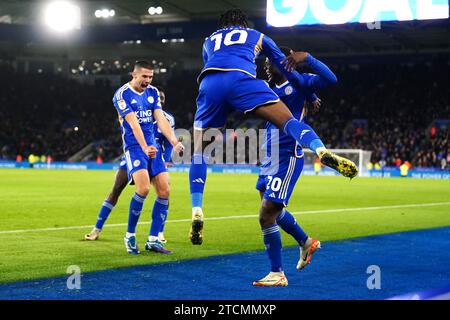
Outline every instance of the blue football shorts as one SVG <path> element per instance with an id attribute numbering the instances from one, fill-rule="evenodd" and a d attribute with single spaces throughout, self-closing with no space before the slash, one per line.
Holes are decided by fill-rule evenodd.
<path id="1" fill-rule="evenodd" d="M 264 193 L 263 198 L 267 200 L 287 206 L 291 195 L 293 191 L 297 181 L 301 174 L 304 163 L 304 157 L 297 157 L 293 155 L 291 156 L 280 157 L 277 171 L 270 175 L 260 174 L 256 184 L 256 189 Z"/>
<path id="2" fill-rule="evenodd" d="M 119 166 L 119 170 L 123 170 L 127 171 L 127 164 L 126 160 L 125 155 L 123 155 L 120 160 Z"/>
<path id="3" fill-rule="evenodd" d="M 163 172 L 168 172 L 163 156 L 163 152 L 159 147 L 155 158 L 149 158 L 142 150 L 139 146 L 136 147 L 132 147 L 127 150 L 121 160 L 119 169 L 123 169 L 127 170 L 128 176 L 128 180 L 132 182 L 132 174 L 137 171 L 143 169 L 148 170 L 150 178 L 154 177 L 158 175 Z M 125 164 L 123 166 L 123 160 L 125 160 Z"/>
<path id="4" fill-rule="evenodd" d="M 197 109 L 194 121 L 194 128 L 198 129 L 215 128 L 219 128 L 224 126 L 227 120 L 227 115 L 234 111 L 242 113 L 247 113 L 261 106 L 274 103 L 280 101 L 279 97 L 275 94 L 265 81 L 253 77 L 248 74 L 237 71 L 226 71 L 221 72 L 212 72 L 208 73 L 202 78 L 197 99 Z"/>

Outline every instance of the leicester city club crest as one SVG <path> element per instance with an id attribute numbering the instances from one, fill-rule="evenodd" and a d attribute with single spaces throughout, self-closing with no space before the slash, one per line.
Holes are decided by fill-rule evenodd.
<path id="1" fill-rule="evenodd" d="M 288 95 L 292 94 L 293 90 L 294 89 L 290 86 L 289 86 L 285 88 L 285 94 Z"/>

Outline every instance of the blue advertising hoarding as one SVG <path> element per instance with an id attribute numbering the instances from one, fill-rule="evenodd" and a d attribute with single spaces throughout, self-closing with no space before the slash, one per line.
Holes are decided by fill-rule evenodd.
<path id="1" fill-rule="evenodd" d="M 118 163 L 106 163 L 98 164 L 94 162 L 81 162 L 77 163 L 61 162 L 54 162 L 50 164 L 46 163 L 36 163 L 32 166 L 27 162 L 0 161 L 0 169 L 14 169 L 23 168 L 28 169 L 73 170 L 116 170 L 120 167 Z M 208 166 L 208 172 L 215 173 L 253 174 L 259 173 L 259 167 L 254 165 L 237 165 L 216 164 Z M 411 178 L 428 179 L 450 179 L 450 170 L 443 170 L 435 168 L 414 168 L 408 171 L 407 177 Z M 364 174 L 365 177 L 392 178 L 401 176 L 399 168 L 395 167 L 386 167 L 382 170 L 370 170 Z M 179 164 L 169 168 L 169 172 L 189 172 L 190 164 Z M 340 176 L 337 172 L 331 169 L 323 167 L 318 175 L 325 176 Z M 302 175 L 309 176 L 316 175 L 312 165 L 305 165 L 303 170 Z"/>

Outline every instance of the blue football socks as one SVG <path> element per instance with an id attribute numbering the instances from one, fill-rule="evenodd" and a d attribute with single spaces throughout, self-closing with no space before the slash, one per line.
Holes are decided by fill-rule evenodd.
<path id="1" fill-rule="evenodd" d="M 202 207 L 203 194 L 206 181 L 207 173 L 207 166 L 208 158 L 203 156 L 202 154 L 194 154 L 192 160 L 189 173 L 190 189 L 191 199 L 191 203 L 192 207 Z"/>
<path id="2" fill-rule="evenodd" d="M 298 243 L 301 247 L 305 244 L 308 238 L 308 236 L 300 226 L 297 222 L 295 218 L 291 213 L 284 209 L 283 209 L 277 219 L 277 223 L 283 230 L 294 238 Z"/>
<path id="3" fill-rule="evenodd" d="M 169 200 L 163 198 L 157 197 L 155 200 L 152 212 L 152 221 L 149 233 L 149 236 L 153 236 L 157 237 L 159 232 L 161 232 L 163 226 L 167 217 Z"/>
<path id="4" fill-rule="evenodd" d="M 130 233 L 136 233 L 136 228 L 142 209 L 146 197 L 142 196 L 137 193 L 135 193 L 132 198 L 130 203 L 129 212 L 128 227 L 127 232 Z"/>
<path id="5" fill-rule="evenodd" d="M 98 215 L 97 221 L 95 227 L 95 228 L 100 230 L 102 229 L 104 224 L 109 216 L 110 213 L 114 207 L 114 205 L 113 204 L 106 200 L 105 200 L 102 205 L 102 206 Z"/>
<path id="6" fill-rule="evenodd" d="M 262 229 L 262 231 L 265 248 L 269 258 L 271 266 L 271 272 L 279 272 L 283 271 L 282 266 L 282 247 L 281 236 L 278 224 L 274 224 Z"/>
<path id="7" fill-rule="evenodd" d="M 318 148 L 325 148 L 325 147 L 318 135 L 315 132 L 312 127 L 303 122 L 300 122 L 293 117 L 287 121 L 284 126 L 283 131 L 287 134 L 294 138 L 299 144 L 308 148 L 316 153 Z"/>

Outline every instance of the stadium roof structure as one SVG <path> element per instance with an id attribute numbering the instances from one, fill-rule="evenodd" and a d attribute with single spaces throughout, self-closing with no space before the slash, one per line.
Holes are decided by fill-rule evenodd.
<path id="1" fill-rule="evenodd" d="M 217 15 L 231 8 L 240 8 L 253 18 L 264 18 L 266 10 L 265 1 L 257 0 L 247 0 L 243 1 L 233 0 L 216 0 L 212 1 L 204 0 L 174 0 L 154 1 L 132 0 L 70 0 L 69 2 L 73 3 L 81 8 L 83 17 L 83 23 L 86 25 L 99 25 L 112 22 L 104 19 L 98 19 L 95 15 L 95 11 L 107 8 L 115 11 L 113 24 L 136 24 L 161 23 L 202 20 L 207 19 L 216 19 Z M 0 3 L 0 22 L 27 24 L 30 23 L 35 23 L 37 18 L 36 13 L 50 0 L 2 0 Z M 158 14 L 150 15 L 148 11 L 150 6 L 161 6 L 163 9 L 163 14 L 159 15 Z"/>
<path id="2" fill-rule="evenodd" d="M 137 55 L 146 50 L 153 55 L 174 59 L 184 58 L 201 60 L 201 46 L 203 39 L 216 29 L 218 17 L 227 9 L 239 7 L 247 13 L 254 27 L 272 37 L 278 44 L 289 46 L 297 50 L 311 51 L 318 56 L 339 56 L 393 54 L 402 53 L 450 53 L 450 19 L 441 20 L 398 22 L 383 22 L 380 29 L 370 29 L 364 24 L 300 26 L 288 28 L 278 28 L 268 27 L 265 20 L 266 10 L 266 1 L 256 0 L 170 0 L 166 1 L 118 0 L 67 0 L 81 7 L 81 30 L 64 43 L 65 48 L 76 47 L 99 49 L 104 52 L 111 52 L 117 57 L 121 51 L 127 51 L 129 56 Z M 36 52 L 36 46 L 51 47 L 49 44 L 53 39 L 43 32 L 36 31 L 39 23 L 39 13 L 48 0 L 33 1 L 29 0 L 1 0 L 0 5 L 0 41 L 9 45 L 0 46 L 0 54 L 9 50 L 15 55 L 24 53 L 31 45 Z M 95 18 L 95 10 L 108 9 L 116 11 L 114 17 L 110 19 Z M 148 11 L 150 6 L 161 6 L 164 13 L 151 15 Z"/>

